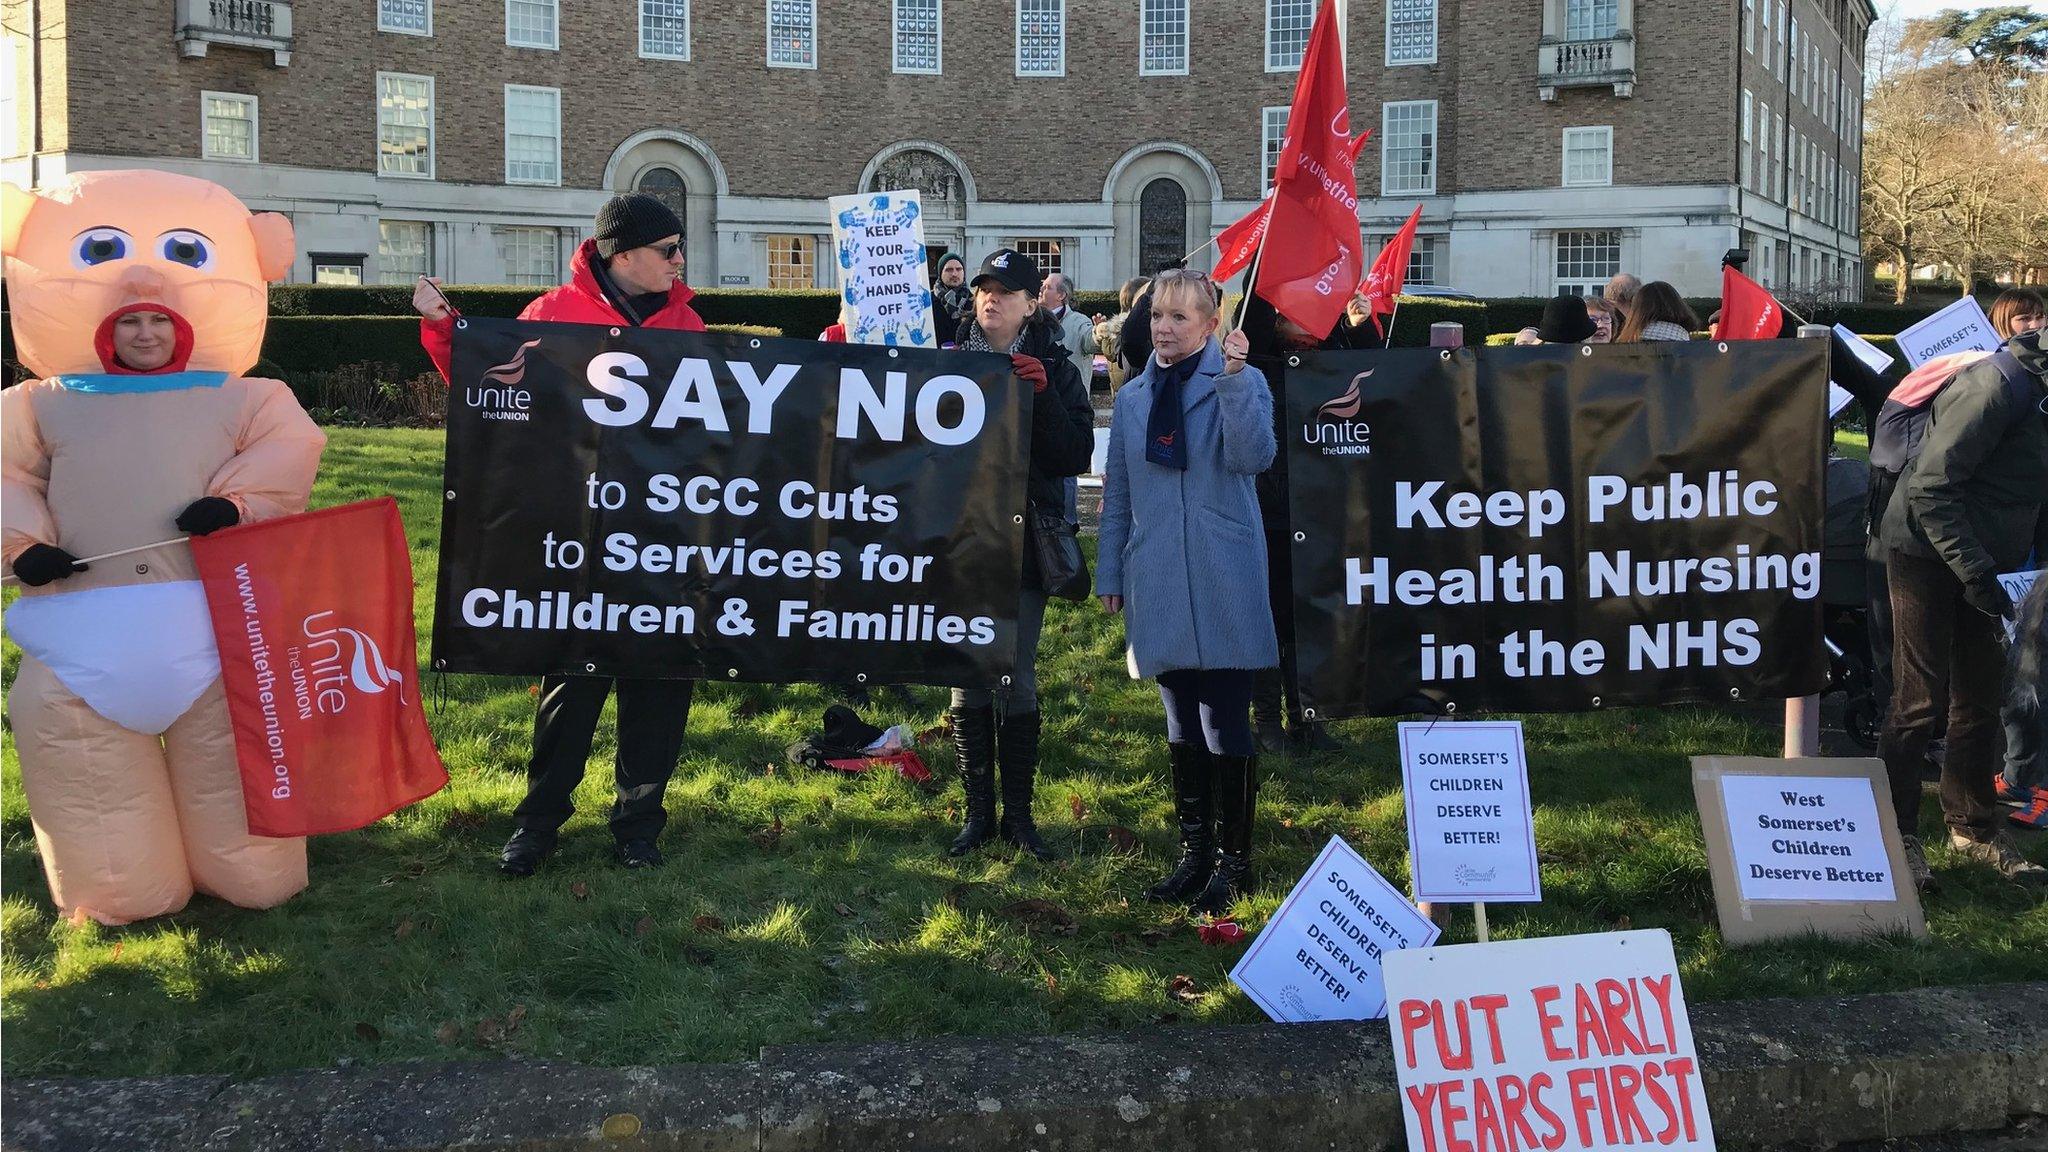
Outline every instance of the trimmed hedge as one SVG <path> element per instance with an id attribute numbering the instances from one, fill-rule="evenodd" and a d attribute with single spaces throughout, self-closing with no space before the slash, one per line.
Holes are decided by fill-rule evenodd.
<path id="1" fill-rule="evenodd" d="M 262 352 L 262 363 L 288 382 L 296 372 L 330 372 L 350 365 L 373 364 L 402 379 L 435 371 L 419 341 L 418 316 L 333 315 L 329 316 L 273 316 L 269 322 Z M 717 324 L 707 326 L 713 331 L 779 339 L 784 332 L 772 326 Z"/>
<path id="2" fill-rule="evenodd" d="M 761 325 L 812 337 L 837 320 L 838 294 L 827 290 L 712 289 L 697 290 L 691 304 L 708 325 L 729 324 Z M 342 286 L 330 285 L 272 285 L 269 296 L 272 317 L 333 317 L 337 316 L 404 317 L 413 315 L 411 285 Z M 518 286 L 448 286 L 445 291 L 454 307 L 463 314 L 483 318 L 514 318 L 541 290 Z"/>
<path id="3" fill-rule="evenodd" d="M 1440 297 L 1418 297 L 1402 295 L 1398 300 L 1398 307 L 1393 319 L 1391 347 L 1428 347 L 1431 325 L 1438 322 L 1457 322 L 1464 326 L 1466 343 L 1470 343 L 1487 331 L 1492 322 L 1488 302 L 1459 300 Z"/>

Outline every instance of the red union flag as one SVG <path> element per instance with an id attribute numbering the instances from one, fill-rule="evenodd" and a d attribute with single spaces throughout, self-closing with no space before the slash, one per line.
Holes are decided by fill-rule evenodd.
<path id="1" fill-rule="evenodd" d="M 1396 299 L 1405 285 L 1405 278 L 1423 205 L 1418 204 L 1404 225 L 1380 252 L 1359 288 L 1366 298 L 1375 328 L 1384 338 L 1386 334 L 1378 319 L 1383 315 L 1393 316 Z"/>
<path id="2" fill-rule="evenodd" d="M 1249 213 L 1223 230 L 1217 239 L 1219 258 L 1211 273 L 1211 278 L 1219 283 L 1235 275 L 1250 264 L 1266 234 L 1272 203 L 1270 197 Z"/>
<path id="3" fill-rule="evenodd" d="M 1350 136 L 1347 92 L 1333 0 L 1321 0 L 1294 93 L 1286 134 L 1275 170 L 1268 238 L 1256 271 L 1256 291 L 1280 313 L 1320 339 L 1332 331 L 1363 271 L 1355 186 L 1355 160 L 1360 142 Z"/>
<path id="4" fill-rule="evenodd" d="M 359 829 L 442 788 L 449 779 L 429 733 L 420 700 L 411 567 L 396 501 L 387 497 L 229 529 L 190 541 L 208 599 L 234 731 L 250 832 L 282 838 Z"/>
<path id="5" fill-rule="evenodd" d="M 1738 271 L 1731 265 L 1723 265 L 1723 303 L 1716 336 L 1722 340 L 1776 339 L 1784 325 L 1782 307 L 1768 290 Z"/>

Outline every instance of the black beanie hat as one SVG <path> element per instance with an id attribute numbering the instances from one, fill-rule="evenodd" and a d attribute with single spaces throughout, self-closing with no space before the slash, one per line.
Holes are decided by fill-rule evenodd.
<path id="1" fill-rule="evenodd" d="M 594 237 L 599 255 L 608 259 L 620 252 L 650 244 L 669 236 L 680 236 L 683 230 L 681 221 L 669 207 L 654 197 L 642 194 L 615 195 L 602 206 L 596 216 Z"/>

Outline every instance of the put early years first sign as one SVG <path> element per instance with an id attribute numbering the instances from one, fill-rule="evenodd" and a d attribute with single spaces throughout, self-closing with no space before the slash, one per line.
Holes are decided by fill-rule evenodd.
<path id="1" fill-rule="evenodd" d="M 1573 1152 L 1626 1148 L 1709 1152 L 1716 1144 L 1669 933 L 1650 930 L 1465 945 L 1389 955 L 1385 968 L 1389 1022 L 1409 1149 L 1425 1152 L 1465 1149 L 1538 1149 Z"/>
<path id="2" fill-rule="evenodd" d="M 1276 1022 L 1373 1019 L 1385 1013 L 1387 1002 L 1381 975 L 1382 958 L 1401 949 L 1430 947 L 1441 931 L 1340 838 L 1334 835 L 1230 974 L 1231 979 Z"/>
<path id="3" fill-rule="evenodd" d="M 920 195 L 915 190 L 878 192 L 830 198 L 829 205 L 847 337 L 849 343 L 926 348 L 936 348 L 928 267 L 925 260 Z"/>
<path id="4" fill-rule="evenodd" d="M 1521 721 L 1453 722 L 1405 722 L 1399 725 L 1413 894 L 1418 901 L 1481 902 L 1533 902 L 1542 899 Z"/>

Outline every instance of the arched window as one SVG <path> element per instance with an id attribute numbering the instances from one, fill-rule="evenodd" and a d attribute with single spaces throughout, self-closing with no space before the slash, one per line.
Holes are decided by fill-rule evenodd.
<path id="1" fill-rule="evenodd" d="M 923 213 L 928 221 L 958 219 L 965 215 L 965 198 L 964 183 L 950 162 L 933 151 L 912 148 L 897 152 L 881 162 L 870 181 L 867 192 L 914 189 L 919 192 Z"/>
<path id="2" fill-rule="evenodd" d="M 688 187 L 681 174 L 668 167 L 656 166 L 646 170 L 637 180 L 636 191 L 656 198 L 687 223 L 687 210 Z M 687 250 L 687 235 L 679 238 Z"/>
<path id="3" fill-rule="evenodd" d="M 1188 204 L 1186 191 L 1178 181 L 1170 178 L 1157 178 L 1147 184 L 1139 196 L 1139 272 L 1148 276 L 1162 269 L 1174 266 L 1186 254 L 1187 240 Z"/>

